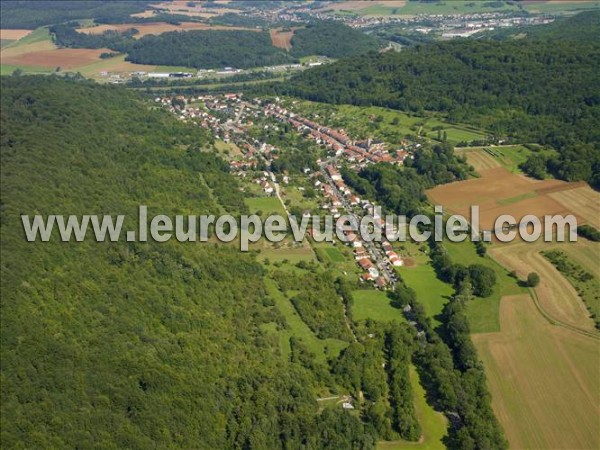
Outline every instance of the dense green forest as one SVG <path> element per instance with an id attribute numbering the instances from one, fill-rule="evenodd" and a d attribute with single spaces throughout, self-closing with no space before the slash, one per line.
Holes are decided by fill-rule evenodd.
<path id="1" fill-rule="evenodd" d="M 314 21 L 301 28 L 298 28 L 295 32 L 291 42 L 292 46 L 291 53 L 295 56 L 300 57 L 312 55 L 321 55 L 333 58 L 340 58 L 358 55 L 371 51 L 377 50 L 381 45 L 379 40 L 360 31 L 349 27 L 341 23 L 333 21 Z"/>
<path id="2" fill-rule="evenodd" d="M 549 172 L 562 179 L 588 181 L 595 187 L 600 187 L 600 86 L 600 12 L 589 12 L 574 18 L 551 33 L 552 39 L 538 38 L 499 41 L 483 40 L 460 40 L 422 45 L 400 52 L 371 53 L 298 74 L 289 82 L 276 86 L 279 92 L 316 101 L 362 105 L 379 105 L 419 113 L 429 110 L 446 113 L 451 121 L 466 122 L 491 130 L 499 139 L 510 137 L 523 142 L 534 142 L 550 145 L 558 150 L 560 156 L 542 161 Z M 554 38 L 571 23 L 588 28 L 589 32 L 560 40 Z"/>
<path id="3" fill-rule="evenodd" d="M 124 1 L 115 0 L 109 1 L 77 1 L 28 0 L 24 1 L 2 1 L 2 13 L 0 17 L 0 28 L 17 29 L 21 28 L 30 29 L 45 25 L 55 24 L 70 20 L 87 19 L 94 19 L 99 23 L 108 23 L 119 22 L 132 19 L 129 15 L 144 11 L 151 2 L 138 0 Z"/>
<path id="4" fill-rule="evenodd" d="M 268 32 L 240 31 L 241 30 L 229 31 L 222 30 L 216 31 L 202 31 L 172 32 L 156 35 L 147 35 L 133 43 L 128 53 L 127 60 L 136 63 L 183 66 L 198 68 L 220 68 L 228 66 L 239 68 L 276 65 L 294 61 L 287 53 L 273 46 Z"/>
<path id="5" fill-rule="evenodd" d="M 180 124 L 167 113 L 153 109 L 125 89 L 44 77 L 1 77 L 1 206 L 0 214 L 2 289 L 2 444 L 7 448 L 373 448 L 376 431 L 339 407 L 317 414 L 316 391 L 322 379 L 307 367 L 296 351 L 290 360 L 281 357 L 278 340 L 267 337 L 260 325 L 284 320 L 266 294 L 263 282 L 264 269 L 250 256 L 223 245 L 185 243 L 125 242 L 97 243 L 90 239 L 80 243 L 26 243 L 19 214 L 127 214 L 125 225 L 131 229 L 138 204 L 147 204 L 151 213 L 178 214 L 205 214 L 225 208 L 234 213 L 244 210 L 243 199 L 224 163 L 212 154 L 199 151 L 198 146 L 210 146 L 210 138 L 201 129 Z M 227 195 L 214 194 L 227 185 Z"/>

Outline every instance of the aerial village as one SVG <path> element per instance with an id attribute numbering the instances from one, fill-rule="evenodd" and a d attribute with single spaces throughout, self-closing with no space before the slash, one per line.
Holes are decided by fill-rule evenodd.
<path id="1" fill-rule="evenodd" d="M 288 123 L 301 135 L 311 140 L 323 150 L 324 156 L 316 160 L 317 171 L 304 167 L 303 172 L 319 194 L 321 212 L 326 212 L 336 219 L 344 215 L 353 217 L 358 224 L 363 216 L 372 216 L 374 225 L 384 233 L 385 224 L 377 213 L 376 204 L 368 200 L 360 198 L 344 181 L 340 171 L 342 167 L 357 171 L 370 164 L 382 162 L 401 165 L 421 143 L 402 141 L 399 147 L 389 150 L 385 143 L 372 140 L 357 140 L 347 135 L 345 131 L 326 127 L 294 112 L 277 98 L 273 101 L 267 101 L 256 98 L 246 101 L 241 93 L 230 93 L 221 95 L 203 95 L 192 97 L 179 96 L 158 97 L 154 100 L 181 120 L 193 123 L 211 131 L 215 138 L 226 144 L 235 144 L 242 154 L 228 158 L 232 173 L 259 185 L 265 196 L 278 196 L 282 203 L 280 183 L 287 186 L 291 178 L 285 173 L 278 179 L 270 169 L 271 163 L 279 157 L 280 151 L 272 145 L 249 137 L 248 130 L 259 122 L 265 127 Z M 346 238 L 340 244 L 352 248 L 354 259 L 361 272 L 361 280 L 365 283 L 371 283 L 379 289 L 393 289 L 398 279 L 393 268 L 404 265 L 403 258 L 396 252 L 389 241 L 371 242 L 363 240 L 360 235 L 346 228 L 340 230 Z M 311 211 L 305 211 L 303 215 L 311 216 Z"/>

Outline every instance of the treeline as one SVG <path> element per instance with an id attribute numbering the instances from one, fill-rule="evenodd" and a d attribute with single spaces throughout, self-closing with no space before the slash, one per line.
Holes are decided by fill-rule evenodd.
<path id="1" fill-rule="evenodd" d="M 421 428 L 416 416 L 414 405 L 413 392 L 409 372 L 409 368 L 415 345 L 414 334 L 407 325 L 395 321 L 390 324 L 372 323 L 368 329 L 370 337 L 361 342 L 349 345 L 332 364 L 332 372 L 340 384 L 348 389 L 356 399 L 364 395 L 364 420 L 376 430 L 379 438 L 385 440 L 405 439 L 411 441 L 417 441 L 421 435 Z"/>
<path id="2" fill-rule="evenodd" d="M 460 291 L 465 289 L 472 290 L 473 294 L 479 297 L 489 297 L 496 282 L 496 275 L 493 269 L 481 264 L 473 264 L 468 266 L 458 263 L 454 263 L 448 255 L 446 250 L 440 242 L 431 239 L 429 240 L 430 250 L 430 257 L 434 268 L 439 279 L 454 286 L 455 290 Z"/>
<path id="3" fill-rule="evenodd" d="M 475 349 L 470 341 L 468 324 L 464 309 L 464 298 L 458 295 L 445 307 L 442 319 L 445 342 L 434 329 L 423 307 L 417 300 L 414 291 L 406 286 L 401 280 L 398 284 L 395 292 L 390 295 L 397 305 L 402 307 L 411 306 L 407 315 L 410 320 L 415 321 L 422 337 L 421 345 L 417 346 L 413 359 L 418 369 L 420 377 L 436 409 L 444 411 L 451 424 L 448 437 L 445 443 L 449 448 L 466 449 L 506 449 L 508 445 L 501 428 L 491 409 L 491 400 L 482 366 L 478 361 Z"/>
<path id="4" fill-rule="evenodd" d="M 298 358 L 282 358 L 279 340 L 268 334 L 262 325 L 282 322 L 282 315 L 269 299 L 263 282 L 264 268 L 249 255 L 227 246 L 195 243 L 155 242 L 95 242 L 91 237 L 81 242 L 27 242 L 23 234 L 20 214 L 126 214 L 124 229 L 135 230 L 138 205 L 147 204 L 150 214 L 218 214 L 224 209 L 236 213 L 238 202 L 218 195 L 208 184 L 242 197 L 219 157 L 206 152 L 199 154 L 194 146 L 209 147 L 211 138 L 200 128 L 181 123 L 166 112 L 152 108 L 132 91 L 119 87 L 47 77 L 1 77 L 1 174 L 0 243 L 2 254 L 2 335 L 0 356 L 2 365 L 2 444 L 8 448 L 276 448 L 373 449 L 376 433 L 359 419 L 337 407 L 318 413 L 317 394 L 322 388 L 318 373 L 306 368 Z"/>
<path id="5" fill-rule="evenodd" d="M 600 187 L 600 98 L 597 94 L 600 90 L 600 12 L 588 12 L 573 19 L 592 32 L 596 39 L 564 40 L 527 39 L 502 41 L 458 40 L 417 46 L 401 52 L 372 53 L 298 74 L 289 82 L 275 87 L 280 93 L 323 102 L 382 106 L 419 113 L 429 110 L 446 113 L 451 121 L 466 122 L 491 130 L 497 138 L 508 136 L 518 140 L 550 145 L 559 151 L 558 158 L 547 161 L 547 169 L 556 176 L 569 181 L 583 180 Z"/>
<path id="6" fill-rule="evenodd" d="M 589 272 L 576 262 L 572 261 L 566 253 L 557 249 L 544 251 L 541 254 L 552 263 L 556 268 L 560 272 L 569 280 L 585 304 L 590 314 L 590 317 L 594 320 L 596 329 L 600 329 L 600 295 L 599 290 L 600 286 L 600 282 L 595 275 Z"/>
<path id="7" fill-rule="evenodd" d="M 128 52 L 134 42 L 133 37 L 138 34 L 138 30 L 134 28 L 121 32 L 108 30 L 100 34 L 90 34 L 77 32 L 75 28 L 78 24 L 70 23 L 65 24 L 60 24 L 49 27 L 49 30 L 54 41 L 59 47 L 78 48 L 108 48 L 123 53 Z"/>

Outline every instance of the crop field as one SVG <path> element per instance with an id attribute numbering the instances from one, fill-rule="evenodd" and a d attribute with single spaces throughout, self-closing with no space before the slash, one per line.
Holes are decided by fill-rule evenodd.
<path id="1" fill-rule="evenodd" d="M 480 209 L 480 219 L 481 229 L 493 229 L 497 217 L 504 214 L 513 215 L 517 220 L 530 213 L 539 217 L 549 214 L 575 215 L 580 223 L 585 223 L 597 216 L 599 210 L 598 202 L 600 195 L 583 183 L 569 183 L 558 180 L 534 180 L 524 176 L 511 173 L 503 167 L 498 167 L 480 171 L 481 177 L 437 187 L 428 191 L 427 194 L 433 204 L 442 205 L 451 212 L 469 217 L 470 205 L 478 205 Z"/>
<path id="2" fill-rule="evenodd" d="M 209 8 L 204 8 L 201 2 L 197 2 L 191 6 L 190 6 L 188 1 L 181 1 L 175 0 L 149 5 L 159 9 L 168 11 L 170 13 L 180 15 L 185 15 L 193 17 L 201 17 L 208 18 L 227 13 L 234 13 L 239 12 L 239 10 L 227 8 L 227 2 L 215 2 L 213 3 L 223 4 L 223 8 L 217 8 L 213 7 Z"/>
<path id="3" fill-rule="evenodd" d="M 203 30 L 236 30 L 261 31 L 253 28 L 233 27 L 193 22 L 183 22 L 178 25 L 171 24 L 164 22 L 157 22 L 155 23 L 134 23 L 111 25 L 113 24 L 81 28 L 77 29 L 78 32 L 89 34 L 100 34 L 109 31 L 114 31 L 123 32 L 129 29 L 135 28 L 140 32 L 133 37 L 137 39 L 150 34 L 156 35 L 167 32 L 178 31 Z"/>
<path id="4" fill-rule="evenodd" d="M 355 321 L 359 321 L 371 319 L 383 322 L 390 322 L 394 320 L 400 321 L 404 321 L 405 319 L 401 310 L 392 306 L 391 302 L 386 293 L 378 290 L 370 289 L 360 289 L 352 292 L 354 302 L 352 308 L 352 316 Z"/>
<path id="5" fill-rule="evenodd" d="M 600 418 L 600 379 L 597 374 L 600 363 L 599 340 L 548 323 L 538 312 L 529 295 L 503 297 L 500 306 L 501 332 L 476 334 L 472 337 L 484 366 L 489 386 L 493 397 L 492 406 L 504 429 L 511 448 L 600 448 L 598 425 Z"/>
<path id="6" fill-rule="evenodd" d="M 292 46 L 291 41 L 294 34 L 294 30 L 286 31 L 281 30 L 283 29 L 271 29 L 270 32 L 271 41 L 273 46 L 284 49 L 289 51 Z"/>
<path id="7" fill-rule="evenodd" d="M 0 29 L 0 39 L 3 40 L 12 40 L 10 41 L 18 40 L 23 38 L 32 32 L 32 30 L 20 29 Z"/>
<path id="8" fill-rule="evenodd" d="M 71 70 L 100 60 L 100 54 L 111 50 L 106 49 L 85 49 L 63 48 L 55 48 L 47 50 L 35 51 L 13 55 L 7 55 L 2 51 L 2 64 L 33 67 L 59 67 L 63 70 Z"/>
<path id="9" fill-rule="evenodd" d="M 588 332 L 594 330 L 594 324 L 583 302 L 572 285 L 551 263 L 540 254 L 541 250 L 560 249 L 566 248 L 571 253 L 589 254 L 595 249 L 600 251 L 600 244 L 589 242 L 581 239 L 574 243 L 565 243 L 539 242 L 533 243 L 517 242 L 494 246 L 490 252 L 496 260 L 511 270 L 515 270 L 521 279 L 525 279 L 528 273 L 535 272 L 540 276 L 540 284 L 534 289 L 540 306 L 546 314 L 554 320 Z M 595 274 L 598 270 L 597 258 L 595 264 L 589 264 L 593 262 L 582 255 L 579 260 L 585 262 L 585 269 Z"/>
<path id="10" fill-rule="evenodd" d="M 469 163 L 478 171 L 485 170 L 497 167 L 505 167 L 509 172 L 519 174 L 523 173 L 519 166 L 526 161 L 529 156 L 535 152 L 521 145 L 505 145 L 497 146 L 491 145 L 483 147 L 470 147 L 456 148 L 454 152 L 466 156 Z M 555 152 L 551 150 L 539 149 L 537 153 L 549 156 L 554 156 Z"/>

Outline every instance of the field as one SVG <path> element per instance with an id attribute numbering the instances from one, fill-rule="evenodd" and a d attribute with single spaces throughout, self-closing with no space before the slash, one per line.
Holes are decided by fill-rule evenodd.
<path id="1" fill-rule="evenodd" d="M 286 213 L 280 201 L 277 197 L 256 197 L 244 199 L 251 213 L 256 213 L 261 212 L 261 216 L 263 219 L 272 214 L 277 214 L 286 217 Z"/>
<path id="2" fill-rule="evenodd" d="M 505 145 L 497 146 L 491 145 L 484 147 L 470 147 L 456 148 L 455 152 L 460 155 L 465 155 L 469 163 L 478 171 L 490 169 L 498 167 L 503 167 L 512 173 L 521 174 L 522 172 L 519 166 L 526 161 L 529 156 L 535 152 L 521 145 Z M 555 152 L 551 150 L 539 149 L 537 153 L 553 157 Z"/>
<path id="3" fill-rule="evenodd" d="M 78 32 L 89 34 L 100 34 L 106 31 L 115 31 L 122 32 L 132 28 L 138 29 L 139 33 L 134 36 L 136 39 L 151 34 L 159 34 L 167 32 L 178 31 L 203 30 L 236 30 L 261 31 L 253 28 L 232 27 L 193 22 L 183 22 L 179 25 L 170 24 L 165 22 L 158 22 L 154 23 L 135 23 L 112 25 L 101 25 L 77 29 Z"/>
<path id="4" fill-rule="evenodd" d="M 18 40 L 23 38 L 32 32 L 32 30 L 18 29 L 0 29 L 0 40 Z"/>
<path id="5" fill-rule="evenodd" d="M 600 364 L 598 340 L 547 323 L 538 312 L 531 298 L 527 294 L 502 298 L 500 306 L 501 331 L 496 333 L 476 334 L 472 338 L 482 359 L 493 398 L 492 404 L 496 415 L 503 426 L 511 448 L 599 448 L 600 444 L 598 431 L 600 390 L 598 371 Z"/>
<path id="6" fill-rule="evenodd" d="M 495 246 L 489 251 L 497 261 L 512 270 L 516 270 L 520 278 L 524 280 L 529 272 L 537 272 L 540 277 L 540 283 L 535 289 L 536 296 L 543 313 L 556 322 L 575 329 L 593 332 L 594 324 L 583 302 L 573 287 L 548 260 L 541 255 L 539 251 L 554 249 L 565 249 L 572 254 L 581 254 L 577 258 L 579 263 L 583 265 L 586 270 L 593 273 L 598 277 L 598 259 L 592 259 L 592 255 L 598 255 L 600 244 L 580 239 L 575 243 L 551 243 L 541 242 L 531 243 L 517 242 Z"/>
<path id="7" fill-rule="evenodd" d="M 43 68 L 54 67 L 64 70 L 72 70 L 100 60 L 99 54 L 111 51 L 108 49 L 83 49 L 61 48 L 55 48 L 50 50 L 35 51 L 12 56 L 6 56 L 2 53 L 2 64 Z"/>
<path id="8" fill-rule="evenodd" d="M 294 34 L 294 30 L 286 31 L 281 30 L 283 29 L 271 29 L 270 32 L 271 41 L 273 46 L 284 49 L 288 51 L 292 48 L 291 41 Z"/>
<path id="9" fill-rule="evenodd" d="M 416 265 L 409 267 L 400 267 L 396 269 L 408 287 L 412 288 L 416 293 L 418 301 L 424 306 L 426 312 L 433 320 L 434 324 L 440 324 L 436 318 L 441 312 L 445 304 L 453 293 L 453 287 L 439 280 L 432 266 L 427 263 L 427 258 L 423 257 L 415 259 Z"/>
<path id="10" fill-rule="evenodd" d="M 383 322 L 389 322 L 394 320 L 401 321 L 405 320 L 401 310 L 392 306 L 390 300 L 385 292 L 372 289 L 360 289 L 352 292 L 354 302 L 352 308 L 352 316 L 355 321 L 359 321 L 371 319 Z"/>
<path id="11" fill-rule="evenodd" d="M 176 0 L 171 2 L 163 2 L 150 5 L 155 8 L 167 11 L 174 14 L 208 18 L 227 13 L 235 13 L 240 11 L 234 9 L 230 9 L 226 7 L 227 2 L 214 2 L 223 4 L 223 8 L 204 8 L 200 2 L 196 2 L 194 6 L 189 6 L 187 1 L 180 1 Z"/>
<path id="12" fill-rule="evenodd" d="M 91 69 L 87 71 L 83 68 L 96 66 L 98 71 L 103 70 L 103 65 L 111 66 L 113 59 L 101 60 L 98 55 L 111 50 L 105 49 L 83 49 L 57 48 L 52 42 L 47 28 L 39 28 L 19 39 L 2 48 L 0 52 L 0 57 L 2 68 L 2 74 L 9 74 L 18 69 L 22 70 L 27 73 L 53 73 L 59 66 L 61 71 L 68 70 L 77 70 L 87 74 L 96 71 Z M 118 63 L 124 63 L 122 56 Z"/>
<path id="13" fill-rule="evenodd" d="M 428 197 L 435 205 L 443 205 L 448 211 L 469 217 L 471 205 L 478 205 L 480 209 L 480 219 L 481 229 L 492 230 L 497 217 L 504 214 L 511 214 L 518 220 L 526 214 L 532 214 L 539 217 L 550 214 L 575 215 L 580 225 L 600 216 L 600 208 L 599 195 L 583 183 L 569 183 L 557 180 L 547 180 L 539 181 L 515 174 L 502 167 L 497 167 L 480 171 L 481 177 L 437 187 L 427 192 Z"/>
<path id="14" fill-rule="evenodd" d="M 378 450 L 442 450 L 446 448 L 442 440 L 446 436 L 447 420 L 443 414 L 434 410 L 426 401 L 426 393 L 420 382 L 419 376 L 414 366 L 410 366 L 410 380 L 413 391 L 415 411 L 423 432 L 421 439 L 417 442 L 400 441 L 388 442 L 380 442 L 376 445 Z"/>

